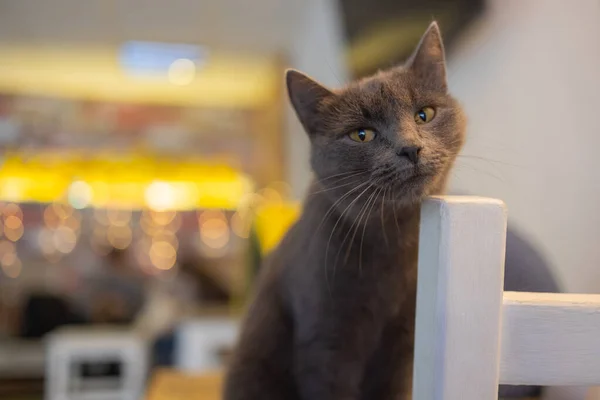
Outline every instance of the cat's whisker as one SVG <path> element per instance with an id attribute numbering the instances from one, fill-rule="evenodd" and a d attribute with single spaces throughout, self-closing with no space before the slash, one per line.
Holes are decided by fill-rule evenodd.
<path id="1" fill-rule="evenodd" d="M 339 204 L 352 193 L 360 189 L 366 185 L 369 184 L 355 199 L 351 201 L 349 205 L 343 210 L 331 231 L 327 244 L 325 255 L 325 275 L 326 283 L 331 296 L 331 288 L 329 280 L 328 255 L 330 245 L 333 234 L 338 224 L 341 220 L 348 209 L 370 188 L 371 184 L 367 181 L 352 189 L 334 203 L 328 210 L 316 231 L 318 232 L 330 214 L 337 206 Z M 311 248 L 313 242 L 311 241 Z M 313 237 L 317 237 L 316 235 Z M 335 270 L 334 275 L 335 277 Z"/>
<path id="2" fill-rule="evenodd" d="M 340 204 L 350 195 L 354 192 L 360 189 L 370 182 L 366 181 L 351 189 L 343 195 L 331 205 L 318 226 L 315 233 L 318 233 L 327 219 L 339 204 Z M 312 249 L 314 243 L 312 240 L 309 249 Z"/>
<path id="3" fill-rule="evenodd" d="M 358 182 L 351 181 L 353 182 L 348 182 L 340 185 L 328 188 L 313 192 L 312 192 L 308 195 L 313 196 L 322 193 L 323 193 L 338 189 L 345 187 L 349 185 L 355 184 Z"/>
<path id="4" fill-rule="evenodd" d="M 364 226 L 363 224 L 363 229 L 360 243 L 359 252 L 359 271 L 362 276 L 362 257 L 364 238 L 367 224 L 366 220 Z M 380 189 L 375 197 L 373 202 L 372 203 L 368 212 L 369 213 L 365 213 L 366 216 L 370 215 L 376 202 L 378 196 L 381 191 L 381 189 Z"/>
<path id="5" fill-rule="evenodd" d="M 358 195 L 350 203 L 342 212 L 333 227 L 328 240 L 325 253 L 325 262 L 327 266 L 329 249 L 333 235 L 336 229 L 340 222 L 343 218 L 345 213 L 359 200 L 361 196 L 369 190 L 373 185 L 372 183 L 368 183 L 370 184 Z M 334 266 L 334 277 L 335 275 L 335 264 Z M 326 273 L 327 275 L 327 270 Z"/>
<path id="6" fill-rule="evenodd" d="M 351 181 L 353 182 L 348 182 L 340 185 L 319 190 L 314 192 L 310 192 L 310 196 L 325 192 L 333 190 L 350 185 L 350 184 L 354 184 L 357 182 Z M 338 183 L 343 180 L 354 178 L 362 174 L 369 172 L 368 170 L 365 171 L 356 173 L 353 175 L 344 177 L 339 179 Z"/>
<path id="7" fill-rule="evenodd" d="M 336 255 L 336 260 L 334 266 L 337 264 L 337 259 L 339 255 L 339 252 L 345 243 L 350 233 L 353 232 L 353 234 L 348 245 L 344 259 L 344 262 L 347 264 L 352 244 L 360 226 L 360 223 L 362 219 L 363 211 L 362 207 L 357 217 L 348 230 L 348 231 L 342 242 L 338 251 L 338 255 Z M 371 198 L 378 192 L 374 192 L 363 206 L 366 213 L 366 207 L 369 203 Z M 375 181 L 374 184 L 375 185 L 382 183 Z M 378 190 L 383 190 L 384 188 L 382 187 Z"/>
<path id="8" fill-rule="evenodd" d="M 363 211 L 366 211 L 366 207 L 376 192 L 374 191 L 368 198 L 366 202 L 362 206 L 357 216 L 351 225 L 346 234 L 338 250 L 334 264 L 334 270 L 335 270 L 340 252 L 353 229 L 356 226 L 354 233 L 348 244 L 348 246 L 343 263 L 347 263 L 349 255 L 354 239 L 362 218 Z"/>
<path id="9" fill-rule="evenodd" d="M 394 220 L 397 230 L 397 238 L 400 233 L 400 226 L 399 226 L 397 214 L 396 209 L 396 203 L 395 199 L 393 199 L 392 210 L 393 210 Z"/>
<path id="10" fill-rule="evenodd" d="M 390 188 L 388 187 L 387 186 L 383 192 L 381 203 L 381 218 L 382 230 L 386 247 L 390 248 L 389 247 L 389 241 L 388 239 L 384 221 L 384 209 L 385 197 Z"/>
<path id="11" fill-rule="evenodd" d="M 347 171 L 344 172 L 328 176 L 317 180 L 318 183 L 322 183 L 330 179 L 337 177 L 359 173 L 368 172 L 368 169 L 359 169 L 355 170 Z"/>

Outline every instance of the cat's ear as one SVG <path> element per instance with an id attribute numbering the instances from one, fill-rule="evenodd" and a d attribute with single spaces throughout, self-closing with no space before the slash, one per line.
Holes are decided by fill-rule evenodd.
<path id="1" fill-rule="evenodd" d="M 407 62 L 407 66 L 415 72 L 417 76 L 426 80 L 443 90 L 447 90 L 445 55 L 442 39 L 439 27 L 436 22 L 432 22 L 422 37 L 417 47 L 412 55 Z"/>
<path id="2" fill-rule="evenodd" d="M 312 130 L 318 122 L 319 118 L 318 113 L 319 104 L 325 99 L 333 94 L 330 90 L 302 73 L 292 69 L 286 70 L 286 81 L 288 93 L 291 102 L 301 123 L 308 132 Z"/>

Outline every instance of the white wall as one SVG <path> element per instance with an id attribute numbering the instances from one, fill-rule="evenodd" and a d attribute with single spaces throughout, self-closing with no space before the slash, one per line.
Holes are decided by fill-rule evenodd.
<path id="1" fill-rule="evenodd" d="M 289 20 L 294 21 L 288 50 L 289 54 L 290 66 L 306 73 L 329 87 L 339 87 L 347 83 L 349 74 L 345 59 L 345 49 L 344 36 L 339 7 L 337 0 L 305 0 L 297 9 L 296 15 Z M 286 155 L 288 179 L 291 184 L 294 196 L 300 199 L 304 194 L 312 176 L 309 171 L 309 142 L 288 101 L 287 114 Z"/>
<path id="2" fill-rule="evenodd" d="M 462 101 L 469 117 L 469 139 L 463 154 L 486 159 L 460 158 L 452 185 L 453 189 L 503 199 L 508 205 L 510 220 L 544 250 L 569 291 L 600 292 L 600 3 L 596 0 L 580 0 L 573 2 L 557 0 L 490 0 L 490 14 L 465 39 L 449 60 L 451 90 Z"/>

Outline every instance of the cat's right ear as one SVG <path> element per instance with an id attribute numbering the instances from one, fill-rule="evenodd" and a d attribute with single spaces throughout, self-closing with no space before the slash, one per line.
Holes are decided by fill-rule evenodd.
<path id="1" fill-rule="evenodd" d="M 323 100 L 333 95 L 331 91 L 319 83 L 300 72 L 289 68 L 286 72 L 286 82 L 289 97 L 299 119 L 307 132 L 311 132 L 318 123 L 319 119 L 319 106 Z"/>

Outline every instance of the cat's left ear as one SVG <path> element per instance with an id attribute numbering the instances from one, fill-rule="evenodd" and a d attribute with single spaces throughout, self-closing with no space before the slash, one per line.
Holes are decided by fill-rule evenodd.
<path id="1" fill-rule="evenodd" d="M 448 90 L 447 89 L 445 55 L 442 39 L 439 27 L 436 22 L 432 22 L 425 33 L 422 37 L 416 49 L 407 62 L 407 67 L 414 71 L 418 77 L 423 79 L 444 91 Z"/>
<path id="2" fill-rule="evenodd" d="M 286 81 L 289 97 L 299 119 L 306 131 L 310 134 L 318 124 L 321 119 L 319 115 L 319 108 L 324 99 L 334 95 L 331 91 L 324 86 L 299 71 L 290 69 L 286 71 Z"/>

